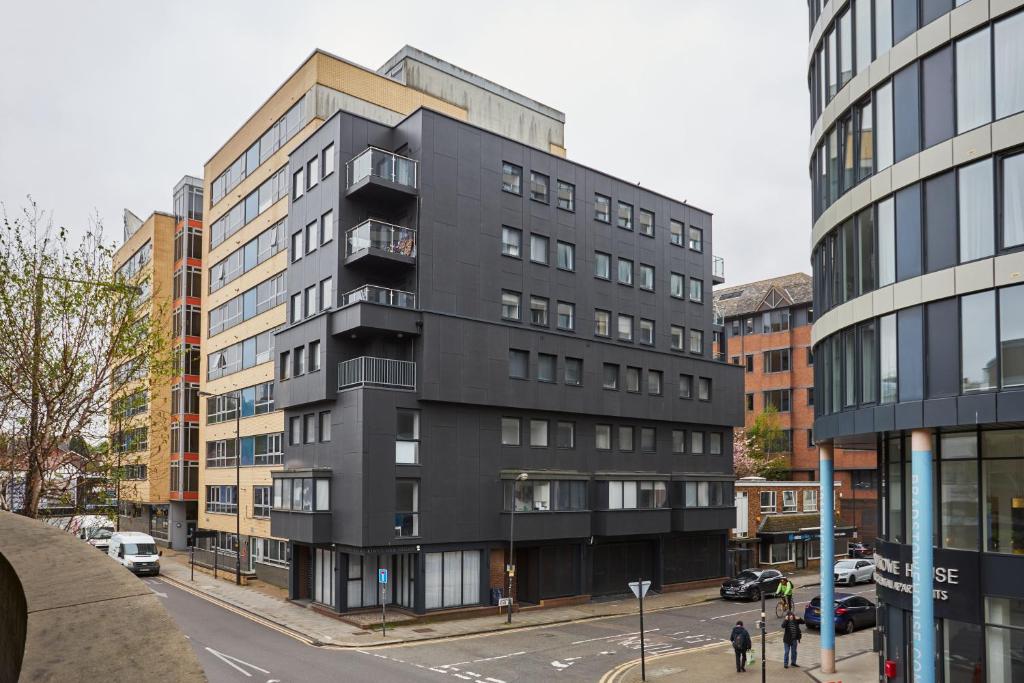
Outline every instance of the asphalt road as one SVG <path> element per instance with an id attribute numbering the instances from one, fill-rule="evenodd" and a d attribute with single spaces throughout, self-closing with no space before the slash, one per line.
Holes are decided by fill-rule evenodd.
<path id="1" fill-rule="evenodd" d="M 145 579 L 187 635 L 211 682 L 266 681 L 371 681 L 378 683 L 417 680 L 488 683 L 511 683 L 515 681 L 597 681 L 610 668 L 640 656 L 639 616 L 618 617 L 368 650 L 345 650 L 311 646 L 156 579 Z M 757 642 L 754 624 L 759 616 L 760 604 L 717 601 L 645 614 L 646 653 L 663 653 L 705 646 L 725 641 L 735 620 L 742 619 Z M 778 628 L 773 602 L 769 606 L 769 632 Z M 798 610 L 815 594 L 805 591 L 797 595 Z M 850 591 L 872 597 L 874 585 L 865 585 Z"/>

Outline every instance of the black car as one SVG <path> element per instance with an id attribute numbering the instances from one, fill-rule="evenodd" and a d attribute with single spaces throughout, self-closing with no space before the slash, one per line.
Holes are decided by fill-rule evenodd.
<path id="1" fill-rule="evenodd" d="M 871 559 L 873 556 L 873 550 L 870 546 L 860 542 L 852 542 L 848 544 L 848 556 L 851 558 L 864 558 Z"/>
<path id="2" fill-rule="evenodd" d="M 771 594 L 776 592 L 780 581 L 783 577 L 781 572 L 771 569 L 762 570 L 758 569 L 749 569 L 741 572 L 734 578 L 724 582 L 720 590 L 721 597 L 725 599 L 739 599 L 760 600 L 762 594 Z"/>

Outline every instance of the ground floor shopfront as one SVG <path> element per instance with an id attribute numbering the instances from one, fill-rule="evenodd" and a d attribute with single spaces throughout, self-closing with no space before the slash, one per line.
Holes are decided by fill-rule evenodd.
<path id="1" fill-rule="evenodd" d="M 382 601 L 420 614 L 438 610 L 496 605 L 499 599 L 508 595 L 508 542 L 492 542 L 475 544 L 376 548 L 291 544 L 290 597 L 296 600 L 308 600 L 340 613 L 379 606 Z M 726 574 L 726 531 L 684 534 L 683 533 L 615 538 L 588 538 L 516 542 L 512 594 L 517 603 L 538 605 L 627 593 L 630 581 L 651 580 L 653 590 L 668 590 L 695 582 L 720 579 Z M 380 584 L 381 570 L 387 571 L 387 584 Z"/>
<path id="2" fill-rule="evenodd" d="M 137 531 L 151 535 L 158 544 L 177 550 L 183 550 L 188 547 L 192 533 L 196 527 L 197 505 L 196 501 L 173 501 L 166 503 L 152 503 L 121 500 L 119 511 L 119 531 Z"/>

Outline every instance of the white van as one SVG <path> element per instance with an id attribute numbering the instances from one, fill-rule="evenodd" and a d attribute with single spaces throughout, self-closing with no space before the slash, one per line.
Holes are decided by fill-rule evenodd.
<path id="1" fill-rule="evenodd" d="M 108 555 L 116 560 L 137 575 L 146 574 L 158 575 L 160 570 L 159 563 L 159 553 L 154 539 L 149 535 L 139 532 L 115 532 L 109 540 Z"/>

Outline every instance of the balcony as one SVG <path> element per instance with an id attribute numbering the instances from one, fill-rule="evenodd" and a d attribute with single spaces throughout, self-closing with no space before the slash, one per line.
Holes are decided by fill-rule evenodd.
<path id="1" fill-rule="evenodd" d="M 712 280 L 714 284 L 722 284 L 725 282 L 724 263 L 724 259 L 719 256 L 712 256 Z"/>
<path id="2" fill-rule="evenodd" d="M 369 147 L 346 163 L 346 196 L 358 196 L 372 199 L 391 198 L 398 196 L 413 196 L 417 194 L 418 182 L 418 164 L 415 160 L 373 147 Z"/>
<path id="3" fill-rule="evenodd" d="M 364 356 L 340 362 L 338 368 L 338 389 L 340 390 L 356 386 L 416 390 L 416 362 Z"/>
<path id="4" fill-rule="evenodd" d="M 348 230 L 346 234 L 346 265 L 365 265 L 375 267 L 409 265 L 415 263 L 417 247 L 415 230 L 371 219 Z"/>
<path id="5" fill-rule="evenodd" d="M 341 305 L 343 307 L 358 303 L 370 303 L 409 309 L 416 309 L 416 297 L 414 293 L 372 285 L 365 286 L 355 289 L 343 295 Z"/>

